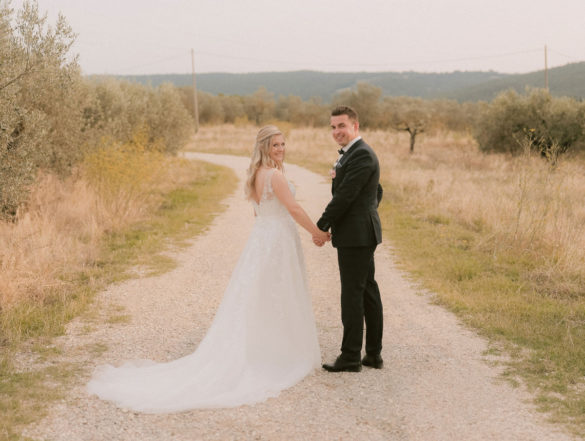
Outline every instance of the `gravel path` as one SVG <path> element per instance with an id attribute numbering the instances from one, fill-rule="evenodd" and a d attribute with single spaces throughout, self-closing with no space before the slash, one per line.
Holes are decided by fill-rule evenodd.
<path id="1" fill-rule="evenodd" d="M 94 366 L 108 362 L 118 364 L 127 359 L 146 358 L 162 361 L 174 359 L 192 352 L 206 332 L 253 222 L 252 207 L 244 200 L 241 181 L 238 191 L 226 199 L 227 210 L 217 218 L 205 234 L 196 238 L 190 247 L 173 254 L 180 264 L 176 269 L 160 276 L 138 278 L 112 286 L 97 297 L 96 310 L 105 317 L 120 304 L 131 318 L 128 323 L 109 323 L 97 320 L 88 333 L 88 322 L 75 320 L 56 344 L 64 350 L 65 360 L 84 363 L 87 368 L 65 400 L 55 404 L 46 418 L 23 433 L 35 440 L 95 441 L 100 440 L 306 440 L 489 440 L 567 440 L 572 438 L 560 429 L 545 422 L 545 416 L 534 411 L 528 394 L 498 379 L 500 371 L 489 364 L 482 354 L 487 348 L 485 341 L 460 325 L 453 315 L 431 304 L 428 296 L 422 295 L 394 265 L 391 248 L 386 243 L 377 250 L 377 276 L 385 308 L 384 356 L 385 368 L 380 371 L 366 368 L 360 373 L 332 374 L 319 370 L 279 396 L 260 404 L 232 409 L 199 410 L 167 415 L 147 415 L 121 409 L 86 394 L 84 388 Z M 335 250 L 330 247 L 314 247 L 307 232 L 301 231 L 323 359 L 331 362 L 338 353 L 341 335 L 339 300 L 339 280 Z M 330 196 L 327 180 L 299 167 L 287 165 L 287 174 L 297 187 L 297 198 L 315 220 Z M 249 159 L 231 156 L 189 153 L 187 157 L 201 159 L 231 167 L 243 178 Z"/>

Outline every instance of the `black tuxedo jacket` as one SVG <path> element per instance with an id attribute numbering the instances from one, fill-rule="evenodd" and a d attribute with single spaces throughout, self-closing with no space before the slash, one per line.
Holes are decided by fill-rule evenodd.
<path id="1" fill-rule="evenodd" d="M 370 146 L 360 139 L 340 159 L 335 170 L 335 177 L 332 183 L 332 199 L 325 209 L 324 213 L 318 221 L 317 226 L 324 231 L 331 229 L 333 247 L 341 247 L 373 246 L 382 242 L 381 224 L 377 210 L 383 191 L 379 182 L 380 172 L 379 163 L 376 155 Z"/>

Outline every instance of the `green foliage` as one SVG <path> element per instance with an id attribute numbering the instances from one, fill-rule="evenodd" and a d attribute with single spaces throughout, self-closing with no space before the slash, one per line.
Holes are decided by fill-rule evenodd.
<path id="1" fill-rule="evenodd" d="M 250 122 L 257 125 L 262 125 L 272 121 L 283 121 L 298 126 L 328 126 L 331 107 L 342 103 L 354 107 L 359 115 L 361 127 L 367 129 L 384 129 L 407 130 L 411 135 L 411 150 L 414 149 L 414 140 L 418 134 L 436 129 L 469 131 L 477 118 L 478 106 L 473 103 L 460 103 L 450 100 L 424 100 L 420 98 L 404 97 L 383 97 L 381 88 L 362 82 L 354 89 L 345 89 L 338 93 L 331 104 L 325 103 L 316 96 L 304 102 L 299 96 L 292 95 L 275 97 L 264 88 L 260 88 L 254 94 L 247 96 L 228 96 L 222 95 L 214 96 L 205 92 L 198 91 L 199 121 L 203 124 L 212 124 Z M 183 104 L 194 116 L 193 105 L 193 87 L 184 87 L 179 90 Z"/>
<path id="2" fill-rule="evenodd" d="M 275 108 L 275 115 L 278 120 L 284 121 L 288 121 L 293 124 L 300 126 L 323 126 L 329 124 L 329 106 L 325 105 L 320 98 L 312 98 L 307 101 L 303 101 L 299 96 L 290 95 L 286 97 L 282 96 L 277 100 Z"/>
<path id="3" fill-rule="evenodd" d="M 267 91 L 266 87 L 262 87 L 252 94 L 252 95 L 244 97 L 243 103 L 246 115 L 250 121 L 254 121 L 256 125 L 262 125 L 268 120 L 273 118 L 275 105 L 273 94 Z"/>
<path id="4" fill-rule="evenodd" d="M 364 82 L 359 82 L 355 89 L 349 89 L 343 90 L 336 94 L 333 100 L 333 106 L 338 105 L 348 105 L 354 108 L 358 112 L 361 127 L 366 128 L 375 127 L 379 125 L 379 115 L 380 99 L 382 95 L 382 91 L 380 88 Z"/>
<path id="5" fill-rule="evenodd" d="M 174 154 L 183 146 L 186 141 L 193 133 L 193 120 L 190 116 L 186 108 L 182 105 L 179 93 L 173 85 L 166 83 L 153 90 L 149 90 L 150 103 L 145 103 L 148 111 L 145 126 L 149 128 L 150 134 L 150 141 L 160 140 L 162 143 L 166 152 Z"/>
<path id="6" fill-rule="evenodd" d="M 245 121 L 258 125 L 262 125 L 272 120 L 286 121 L 299 126 L 323 126 L 328 124 L 329 118 L 330 105 L 324 104 L 320 98 L 314 98 L 304 101 L 299 97 L 294 95 L 275 97 L 264 88 L 260 88 L 250 96 L 226 95 L 220 94 L 216 96 L 199 90 L 197 94 L 199 117 L 200 124 L 220 124 L 224 123 L 235 124 Z M 193 99 L 193 87 L 183 87 L 178 89 L 183 103 L 193 118 L 194 114 Z"/>
<path id="7" fill-rule="evenodd" d="M 212 124 L 218 124 L 222 123 L 227 119 L 223 103 L 221 99 L 217 99 L 211 95 L 203 92 L 198 93 L 198 101 L 199 121 Z M 232 123 L 236 116 L 241 116 L 244 114 L 242 105 L 240 100 L 237 100 L 237 110 L 234 111 L 235 116 L 231 117 Z M 189 105 L 190 109 L 193 109 L 192 88 L 190 88 L 189 99 Z"/>
<path id="8" fill-rule="evenodd" d="M 40 14 L 36 1 L 26 1 L 16 15 L 4 2 L 0 3 L 0 218 L 12 218 L 27 196 L 27 188 L 34 180 L 38 169 L 46 169 L 63 176 L 68 174 L 87 152 L 100 145 L 103 136 L 122 142 L 129 142 L 136 131 L 146 128 L 152 142 L 161 142 L 167 152 L 174 153 L 183 145 L 192 131 L 192 118 L 181 102 L 181 97 L 175 88 L 168 84 L 155 88 L 115 80 L 87 81 L 82 78 L 76 56 L 69 54 L 76 36 L 61 14 L 53 27 L 48 24 L 46 15 Z"/>
<path id="9" fill-rule="evenodd" d="M 544 89 L 533 89 L 523 96 L 512 90 L 501 94 L 489 104 L 484 104 L 476 126 L 475 135 L 479 143 L 480 149 L 487 152 L 501 152 L 518 153 L 522 151 L 525 145 L 547 157 L 573 149 L 581 147 L 583 143 L 585 134 L 585 107 L 582 103 L 570 98 L 554 98 Z"/>
<path id="10" fill-rule="evenodd" d="M 40 16 L 36 3 L 26 1 L 11 27 L 13 11 L 5 6 L 0 9 L 3 36 L 0 48 L 0 214 L 13 215 L 25 196 L 23 189 L 32 182 L 37 167 L 51 168 L 61 173 L 68 165 L 70 157 L 80 157 L 75 142 L 80 133 L 80 118 L 74 110 L 78 101 L 79 75 L 76 59 L 68 60 L 67 55 L 75 37 L 61 15 L 54 28 L 46 24 L 46 16 Z"/>
<path id="11" fill-rule="evenodd" d="M 147 144 L 157 144 L 162 145 L 162 149 L 168 153 L 174 153 L 182 146 L 193 130 L 193 121 L 188 110 L 183 104 L 181 95 L 175 87 L 169 84 L 164 84 L 155 89 L 134 83 L 124 82 L 107 77 L 89 81 L 85 84 L 88 97 L 83 111 L 85 127 L 86 143 L 91 143 L 91 148 L 101 145 L 101 140 L 104 136 L 124 143 L 131 142 L 137 132 L 147 132 Z"/>
<path id="12" fill-rule="evenodd" d="M 237 96 L 227 96 L 219 95 L 219 99 L 224 118 L 224 122 L 229 123 L 235 123 L 238 119 L 242 119 L 247 118 L 244 108 L 243 101 L 241 97 Z"/>
<path id="13" fill-rule="evenodd" d="M 410 153 L 414 153 L 415 140 L 417 135 L 426 131 L 431 127 L 432 109 L 430 105 L 420 98 L 403 97 L 401 98 L 386 98 L 384 101 L 384 107 L 389 110 L 384 112 L 385 118 L 385 123 L 396 130 L 409 132 L 410 137 Z"/>

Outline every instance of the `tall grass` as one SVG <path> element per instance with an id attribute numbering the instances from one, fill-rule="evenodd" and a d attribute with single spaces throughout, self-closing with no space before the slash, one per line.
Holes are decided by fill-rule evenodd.
<path id="1" fill-rule="evenodd" d="M 160 204 L 163 193 L 198 178 L 189 167 L 181 167 L 180 160 L 170 158 L 155 150 L 148 150 L 139 135 L 132 142 L 122 145 L 105 142 L 101 148 L 88 156 L 74 175 L 64 181 L 51 174 L 41 174 L 31 189 L 28 205 L 22 208 L 14 222 L 0 222 L 0 310 L 2 319 L 6 320 L 9 310 L 24 303 L 42 304 L 67 291 L 67 286 L 71 284 L 70 276 L 94 264 L 100 255 L 104 235 L 119 231 L 151 214 Z M 5 339 L 18 339 L 18 335 L 8 336 L 9 328 L 3 328 Z"/>
<path id="2" fill-rule="evenodd" d="M 440 216 L 446 216 L 474 230 L 481 229 L 485 231 L 484 246 L 491 247 L 495 254 L 500 250 L 515 250 L 541 261 L 549 267 L 564 272 L 583 271 L 585 261 L 585 207 L 581 202 L 581 191 L 585 186 L 585 178 L 580 161 L 562 161 L 554 167 L 528 151 L 519 156 L 478 154 L 474 141 L 469 138 L 454 138 L 447 133 L 425 141 L 420 147 L 420 152 L 412 156 L 398 148 L 383 148 L 380 155 L 383 163 L 383 175 L 398 196 L 409 201 L 425 212 Z M 383 143 L 384 134 L 374 134 L 372 143 Z"/>

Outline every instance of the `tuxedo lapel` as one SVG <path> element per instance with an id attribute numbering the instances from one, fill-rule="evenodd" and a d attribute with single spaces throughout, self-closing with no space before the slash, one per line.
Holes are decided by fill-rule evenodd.
<path id="1" fill-rule="evenodd" d="M 348 152 L 344 153 L 338 162 L 336 169 L 337 168 L 343 167 L 343 166 L 351 157 L 359 147 L 360 145 L 363 141 L 362 139 L 357 140 L 354 145 L 352 145 Z"/>
<path id="2" fill-rule="evenodd" d="M 334 194 L 337 186 L 341 184 L 345 176 L 345 170 L 344 165 L 351 160 L 352 155 L 360 148 L 360 144 L 363 142 L 360 138 L 354 145 L 352 145 L 348 152 L 344 153 L 340 159 L 335 167 L 336 177 L 332 181 L 332 194 Z"/>

